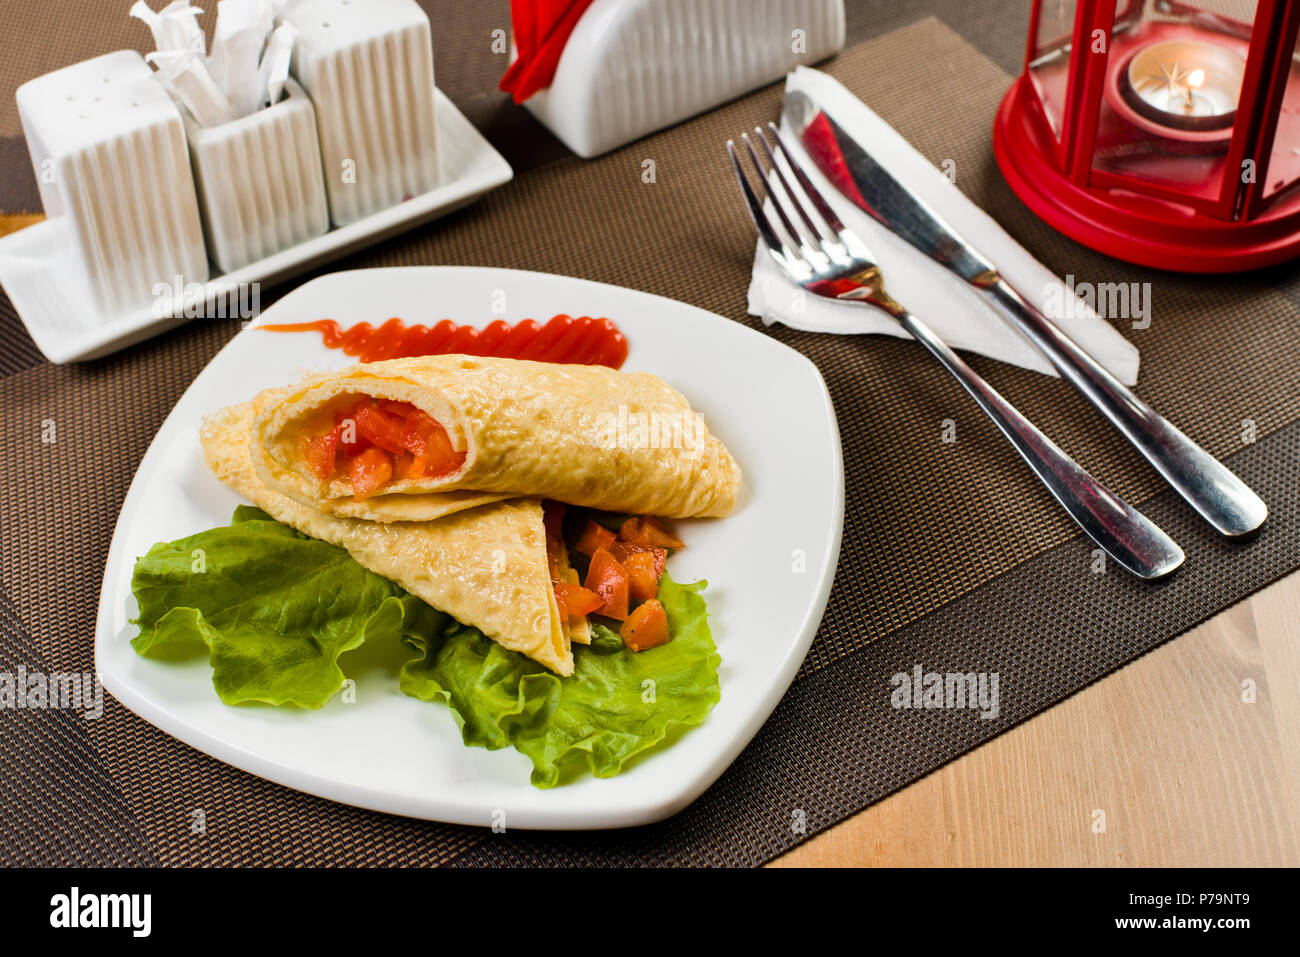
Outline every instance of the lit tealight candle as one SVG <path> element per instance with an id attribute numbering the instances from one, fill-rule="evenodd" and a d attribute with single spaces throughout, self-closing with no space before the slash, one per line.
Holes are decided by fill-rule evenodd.
<path id="1" fill-rule="evenodd" d="M 1157 123 L 1179 130 L 1212 130 L 1230 126 L 1234 118 L 1244 72 L 1245 61 L 1233 50 L 1205 41 L 1182 39 L 1153 43 L 1134 55 L 1127 68 L 1128 100 L 1139 113 Z"/>

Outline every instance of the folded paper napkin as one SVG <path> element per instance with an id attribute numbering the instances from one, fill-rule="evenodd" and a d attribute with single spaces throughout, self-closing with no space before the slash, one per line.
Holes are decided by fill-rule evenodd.
<path id="1" fill-rule="evenodd" d="M 219 2 L 211 52 L 205 56 L 205 39 L 196 17 L 202 11 L 185 0 L 174 0 L 155 12 L 145 0 L 137 0 L 128 13 L 146 23 L 153 34 L 157 50 L 145 56 L 157 69 L 157 76 L 202 127 L 214 127 L 251 114 L 279 101 L 287 81 L 296 31 L 288 23 L 275 24 L 285 0 L 223 0 Z"/>
<path id="2" fill-rule="evenodd" d="M 875 159 L 906 187 L 929 204 L 988 259 L 994 263 L 1005 279 L 1116 377 L 1130 386 L 1137 382 L 1139 351 L 962 193 L 899 134 L 836 80 L 817 70 L 801 67 L 787 77 L 786 91 L 802 90 L 870 151 Z M 1045 357 L 966 284 L 841 196 L 790 136 L 789 141 L 811 177 L 846 225 L 861 237 L 876 256 L 890 294 L 942 337 L 949 345 L 1050 375 L 1057 375 Z M 806 331 L 848 334 L 878 333 L 900 337 L 909 336 L 890 317 L 876 310 L 798 294 L 759 242 L 748 298 L 750 312 L 769 324 L 775 322 Z"/>
<path id="3" fill-rule="evenodd" d="M 511 0 L 511 17 L 516 56 L 499 83 L 501 90 L 512 94 L 515 103 L 522 103 L 540 90 L 550 86 L 565 46 L 573 30 L 593 0 Z"/>

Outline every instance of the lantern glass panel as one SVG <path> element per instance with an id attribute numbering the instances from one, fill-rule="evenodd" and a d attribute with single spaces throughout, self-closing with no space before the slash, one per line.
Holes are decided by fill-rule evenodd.
<path id="1" fill-rule="evenodd" d="M 1266 174 L 1268 178 L 1263 191 L 1264 197 L 1268 199 L 1290 187 L 1300 180 L 1300 41 L 1293 48 L 1289 64 L 1289 75 L 1286 85 Z"/>
<path id="2" fill-rule="evenodd" d="M 1034 32 L 1034 44 L 1028 72 L 1052 133 L 1059 141 L 1062 135 L 1076 7 L 1075 0 L 1041 0 Z"/>
<path id="3" fill-rule="evenodd" d="M 1255 0 L 1209 0 L 1194 7 L 1169 0 L 1119 0 L 1109 46 L 1092 156 L 1093 172 L 1131 180 L 1137 187 L 1160 187 L 1208 204 L 1218 200 L 1224 179 L 1224 168 L 1244 72 L 1255 7 Z M 1114 181 L 1100 182 L 1094 174 L 1094 185 L 1115 185 Z"/>

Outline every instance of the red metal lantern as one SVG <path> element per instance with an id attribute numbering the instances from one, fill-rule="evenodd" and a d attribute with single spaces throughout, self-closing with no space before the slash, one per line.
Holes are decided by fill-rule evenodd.
<path id="1" fill-rule="evenodd" d="M 1065 234 L 1101 252 L 1144 265 L 1180 271 L 1229 272 L 1273 264 L 1300 255 L 1300 65 L 1296 47 L 1300 8 L 1291 0 L 1209 0 L 1214 7 L 1254 7 L 1253 21 L 1169 0 L 1034 0 L 1025 69 L 1007 94 L 997 116 L 994 139 L 997 162 L 1012 188 L 1037 215 Z"/>

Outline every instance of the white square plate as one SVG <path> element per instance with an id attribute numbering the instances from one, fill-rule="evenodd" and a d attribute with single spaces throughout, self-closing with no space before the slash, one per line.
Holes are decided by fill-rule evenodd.
<path id="1" fill-rule="evenodd" d="M 180 398 L 143 459 L 119 516 L 105 570 L 96 635 L 96 667 L 109 693 L 157 727 L 216 758 L 281 784 L 340 802 L 402 815 L 486 826 L 502 811 L 509 828 L 603 828 L 643 824 L 669 816 L 693 801 L 725 770 L 763 724 L 789 686 L 822 618 L 839 554 L 844 500 L 841 450 L 835 414 L 821 375 L 808 359 L 759 332 L 691 306 L 632 290 L 553 275 L 487 268 L 421 267 L 342 272 L 320 277 L 285 296 L 223 349 Z M 307 371 L 342 367 L 354 360 L 324 347 L 315 333 L 273 333 L 258 325 L 335 318 L 345 325 L 394 317 L 426 324 L 446 318 L 482 326 L 492 319 L 548 318 L 558 313 L 610 317 L 628 337 L 626 370 L 653 372 L 683 392 L 739 461 L 745 478 L 737 510 L 728 518 L 675 523 L 688 546 L 671 559 L 670 570 L 679 582 L 706 578 L 711 628 L 722 658 L 720 702 L 704 723 L 631 764 L 619 777 L 601 780 L 585 773 L 570 783 L 544 791 L 529 785 L 530 762 L 516 751 L 464 747 L 449 709 L 402 695 L 393 676 L 378 670 L 357 675 L 355 704 L 335 699 L 317 712 L 265 706 L 225 706 L 216 697 L 206 656 L 179 663 L 143 659 L 130 646 L 137 608 L 129 587 L 134 560 L 155 544 L 228 523 L 239 498 L 217 481 L 204 465 L 197 436 L 203 414 L 249 398 L 261 388 L 290 384 Z M 504 316 L 489 311 L 504 302 Z"/>

